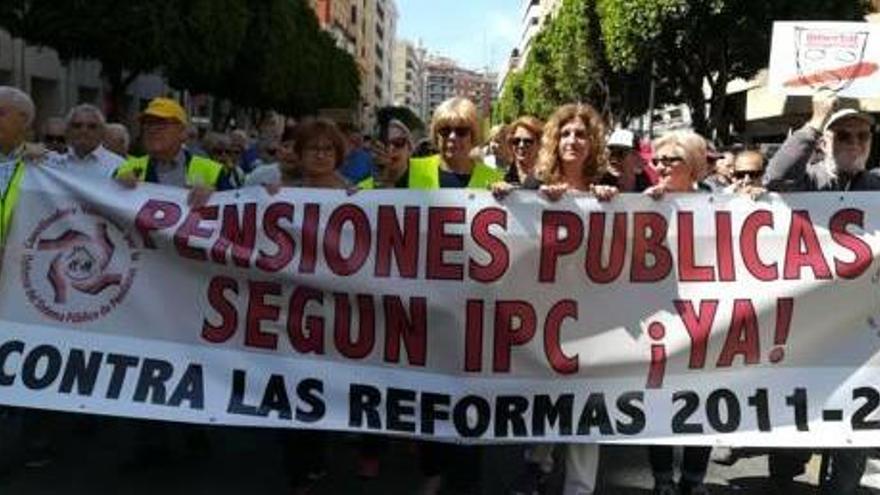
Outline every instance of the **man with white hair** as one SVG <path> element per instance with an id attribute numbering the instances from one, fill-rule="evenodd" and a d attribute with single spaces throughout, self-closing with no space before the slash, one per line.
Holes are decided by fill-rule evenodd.
<path id="1" fill-rule="evenodd" d="M 835 93 L 828 90 L 821 90 L 813 97 L 813 116 L 805 126 L 791 135 L 771 160 L 764 178 L 764 186 L 773 191 L 852 191 L 880 190 L 880 177 L 866 170 L 867 160 L 871 151 L 873 117 L 851 108 L 837 110 L 838 100 Z M 825 156 L 822 160 L 810 163 L 812 157 L 816 156 L 818 152 Z"/>
<path id="2" fill-rule="evenodd" d="M 102 112 L 92 104 L 81 104 L 70 110 L 66 118 L 67 140 L 69 147 L 68 153 L 51 157 L 48 164 L 74 173 L 80 176 L 88 176 L 98 178 L 112 178 L 117 168 L 124 162 L 124 158 L 106 149 L 102 143 L 104 138 L 106 121 Z"/>
<path id="3" fill-rule="evenodd" d="M 19 186 L 24 175 L 24 151 L 27 132 L 33 122 L 35 113 L 35 107 L 33 102 L 27 94 L 19 89 L 9 86 L 0 86 L 0 242 L 5 242 L 12 216 L 18 197 Z"/>
<path id="4" fill-rule="evenodd" d="M 837 110 L 838 98 L 831 90 L 821 90 L 813 97 L 813 116 L 805 126 L 791 135 L 774 156 L 765 173 L 763 183 L 769 190 L 782 192 L 805 191 L 857 191 L 880 190 L 880 176 L 866 170 L 866 163 L 871 150 L 873 117 L 854 109 Z M 824 452 L 829 458 L 830 472 L 821 480 L 822 494 L 851 495 L 857 493 L 865 466 L 867 451 L 860 449 L 834 449 Z M 812 453 L 808 450 L 785 449 L 774 451 L 769 458 L 769 469 L 774 482 L 781 485 L 804 472 L 804 463 L 809 461 Z M 811 158 L 817 155 L 823 151 L 824 158 L 811 164 Z"/>
<path id="5" fill-rule="evenodd" d="M 129 157 L 131 137 L 127 127 L 120 123 L 110 123 L 105 126 L 105 131 L 103 141 L 103 146 L 108 150 L 122 157 L 127 158 Z"/>

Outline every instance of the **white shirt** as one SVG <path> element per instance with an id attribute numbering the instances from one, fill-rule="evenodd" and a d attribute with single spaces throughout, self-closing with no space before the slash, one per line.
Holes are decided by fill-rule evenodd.
<path id="1" fill-rule="evenodd" d="M 282 179 L 282 174 L 279 165 L 276 163 L 258 165 L 251 173 L 246 176 L 244 186 L 279 185 Z"/>
<path id="2" fill-rule="evenodd" d="M 74 173 L 81 176 L 88 176 L 96 178 L 112 178 L 117 168 L 124 163 L 125 159 L 118 155 L 109 151 L 101 145 L 100 145 L 89 153 L 82 157 L 77 156 L 73 150 L 69 149 L 67 153 L 60 155 L 55 153 L 51 154 L 47 162 L 47 166 L 53 167 Z"/>

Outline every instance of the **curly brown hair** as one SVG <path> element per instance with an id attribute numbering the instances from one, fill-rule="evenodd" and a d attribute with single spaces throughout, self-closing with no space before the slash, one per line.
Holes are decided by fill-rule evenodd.
<path id="1" fill-rule="evenodd" d="M 342 165 L 347 153 L 346 139 L 335 123 L 329 120 L 320 118 L 306 120 L 295 128 L 294 139 L 294 149 L 297 155 L 302 157 L 306 148 L 315 141 L 322 138 L 325 138 L 330 141 L 334 149 L 336 168 L 338 168 Z"/>
<path id="2" fill-rule="evenodd" d="M 563 182 L 563 178 L 559 156 L 559 146 L 562 128 L 574 119 L 580 119 L 588 129 L 588 155 L 583 165 L 584 178 L 589 181 L 594 181 L 604 173 L 607 165 L 607 160 L 605 146 L 605 124 L 596 110 L 588 104 L 568 104 L 560 107 L 554 112 L 544 127 L 541 148 L 537 165 L 537 176 L 546 184 L 554 184 Z"/>

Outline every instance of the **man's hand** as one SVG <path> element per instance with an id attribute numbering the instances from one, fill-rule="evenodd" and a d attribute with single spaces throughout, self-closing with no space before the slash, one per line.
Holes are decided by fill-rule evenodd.
<path id="1" fill-rule="evenodd" d="M 23 147 L 21 156 L 25 163 L 40 165 L 49 157 L 49 151 L 42 143 L 26 143 Z"/>
<path id="2" fill-rule="evenodd" d="M 195 209 L 203 207 L 207 203 L 214 191 L 214 189 L 210 187 L 201 185 L 192 186 L 188 195 L 188 204 L 190 208 Z"/>
<path id="3" fill-rule="evenodd" d="M 822 88 L 813 95 L 813 113 L 811 119 L 807 125 L 820 132 L 822 132 L 828 119 L 835 110 L 838 104 L 838 97 L 836 92 L 826 88 Z"/>

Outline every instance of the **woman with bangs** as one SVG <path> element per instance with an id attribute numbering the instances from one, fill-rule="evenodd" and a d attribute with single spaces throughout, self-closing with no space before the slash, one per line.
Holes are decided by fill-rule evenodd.
<path id="1" fill-rule="evenodd" d="M 281 140 L 278 166 L 271 168 L 255 169 L 247 178 L 246 185 L 262 185 L 272 194 L 276 194 L 281 187 L 322 188 L 335 189 L 347 189 L 353 186 L 339 171 L 346 154 L 346 142 L 338 127 L 331 121 L 323 119 L 306 120 L 297 126 L 286 129 Z"/>
<path id="2" fill-rule="evenodd" d="M 490 184 L 503 180 L 503 173 L 471 157 L 471 151 L 480 144 L 479 140 L 480 130 L 476 106 L 466 98 L 457 97 L 445 101 L 435 109 L 431 125 L 431 137 L 438 151 L 437 155 L 413 159 L 410 164 L 409 179 L 408 184 L 410 189 L 467 188 L 486 189 Z"/>
<path id="3" fill-rule="evenodd" d="M 663 136 L 655 140 L 653 164 L 659 176 L 658 184 L 646 190 L 644 193 L 658 200 L 668 193 L 688 193 L 711 192 L 711 189 L 700 181 L 708 167 L 707 160 L 707 147 L 705 139 L 693 132 L 678 131 Z M 680 480 L 676 488 L 674 477 L 674 446 L 650 446 L 649 451 L 649 458 L 655 482 L 653 493 L 657 495 L 702 495 L 709 494 L 704 482 L 712 447 L 684 447 Z"/>
<path id="4" fill-rule="evenodd" d="M 408 189 L 431 190 L 443 188 L 468 188 L 487 189 L 490 185 L 503 179 L 503 172 L 490 167 L 471 156 L 471 151 L 479 145 L 479 124 L 476 106 L 468 99 L 457 97 L 445 101 L 435 109 L 431 125 L 431 136 L 439 154 L 423 158 L 411 158 L 408 175 Z M 426 479 L 420 493 L 424 495 L 438 494 L 447 481 L 455 492 L 478 492 L 480 467 L 480 448 L 442 443 L 420 442 L 420 467 Z"/>

